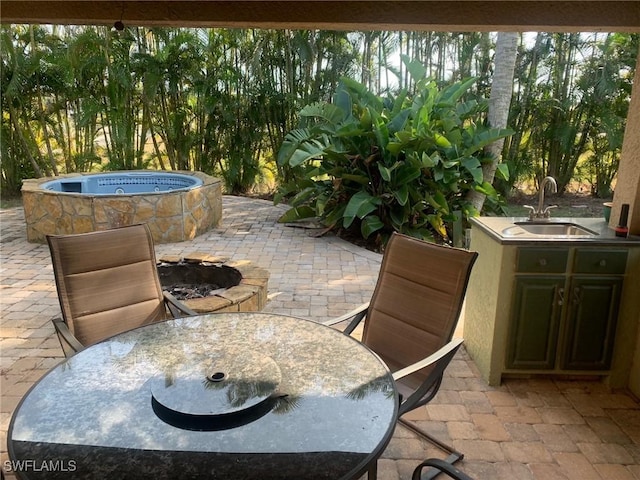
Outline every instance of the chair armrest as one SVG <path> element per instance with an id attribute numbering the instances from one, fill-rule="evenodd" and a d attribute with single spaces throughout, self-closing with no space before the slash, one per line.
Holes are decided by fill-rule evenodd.
<path id="1" fill-rule="evenodd" d="M 355 309 L 339 317 L 322 322 L 323 325 L 331 326 L 348 320 L 352 319 L 348 326 L 343 330 L 343 333 L 350 335 L 356 327 L 365 317 L 368 312 L 368 310 L 370 303 L 368 302 L 361 305 Z"/>
<path id="2" fill-rule="evenodd" d="M 401 383 L 401 379 L 418 371 L 426 368 L 430 368 L 428 375 L 416 389 L 405 398 L 401 400 L 399 411 L 399 417 L 423 404 L 431 400 L 438 390 L 442 379 L 443 373 L 463 342 L 463 339 L 456 339 L 451 341 L 433 354 L 415 363 L 393 373 L 392 375 L 395 381 Z"/>
<path id="3" fill-rule="evenodd" d="M 426 467 L 432 467 L 441 472 L 456 480 L 473 480 L 473 479 L 446 461 L 434 458 L 430 458 L 421 463 L 414 471 L 412 476 L 412 480 L 420 480 L 423 468 Z"/>
<path id="4" fill-rule="evenodd" d="M 444 358 L 448 355 L 453 355 L 462 344 L 464 339 L 454 339 L 429 356 L 415 363 L 393 373 L 393 377 L 396 381 L 420 370 L 433 365 Z"/>
<path id="5" fill-rule="evenodd" d="M 67 358 L 69 350 L 65 348 L 65 344 L 72 350 L 72 354 L 81 351 L 85 348 L 70 331 L 67 324 L 60 318 L 52 319 L 53 324 L 61 344 L 62 350 Z"/>
<path id="6" fill-rule="evenodd" d="M 172 295 L 168 292 L 164 291 L 163 292 L 165 303 L 171 314 L 175 318 L 187 316 L 194 316 L 199 314 L 179 301 Z"/>

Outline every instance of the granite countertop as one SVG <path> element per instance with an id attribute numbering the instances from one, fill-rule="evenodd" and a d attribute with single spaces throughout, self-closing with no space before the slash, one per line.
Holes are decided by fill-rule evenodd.
<path id="1" fill-rule="evenodd" d="M 636 247 L 640 246 L 640 236 L 631 235 L 626 238 L 616 237 L 613 229 L 601 218 L 559 217 L 553 217 L 547 220 L 539 220 L 530 223 L 571 223 L 587 229 L 596 234 L 591 236 L 545 236 L 528 234 L 522 230 L 518 232 L 512 228 L 510 235 L 505 233 L 506 229 L 513 227 L 518 222 L 528 222 L 528 217 L 475 217 L 470 219 L 472 226 L 485 232 L 499 243 L 507 245 L 554 244 L 590 246 L 629 246 Z"/>

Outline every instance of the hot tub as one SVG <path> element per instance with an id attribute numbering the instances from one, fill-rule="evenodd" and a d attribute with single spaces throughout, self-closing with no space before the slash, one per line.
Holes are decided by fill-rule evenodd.
<path id="1" fill-rule="evenodd" d="M 59 192 L 98 195 L 132 195 L 180 190 L 188 190 L 203 185 L 202 179 L 189 175 L 171 172 L 138 172 L 117 172 L 102 174 L 85 175 L 78 177 L 60 178 L 42 183 L 40 187 L 47 190 Z"/>
<path id="2" fill-rule="evenodd" d="M 222 213 L 220 180 L 199 172 L 175 171 L 155 171 L 146 170 L 90 174 L 72 174 L 23 181 L 22 191 L 28 242 L 44 243 L 47 234 L 59 234 L 82 233 L 140 223 L 148 224 L 156 243 L 169 243 L 190 240 L 219 224 Z"/>

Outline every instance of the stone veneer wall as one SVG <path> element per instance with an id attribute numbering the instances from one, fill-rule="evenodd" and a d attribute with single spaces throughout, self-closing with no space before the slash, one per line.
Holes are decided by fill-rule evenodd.
<path id="1" fill-rule="evenodd" d="M 242 279 L 238 285 L 228 288 L 223 292 L 208 297 L 183 300 L 180 301 L 198 313 L 221 312 L 250 312 L 261 311 L 267 303 L 268 281 L 270 274 L 266 269 L 257 266 L 247 260 L 232 260 L 200 252 L 193 252 L 183 257 L 166 255 L 159 258 L 158 262 L 175 263 L 185 262 L 190 263 L 200 263 L 221 264 L 234 268 L 240 272 Z"/>
<path id="2" fill-rule="evenodd" d="M 51 180 L 80 176 L 83 174 L 71 174 L 44 178 L 23 180 L 22 193 L 28 242 L 45 243 L 47 234 L 69 234 L 84 233 L 140 223 L 148 224 L 155 243 L 170 243 L 190 240 L 219 224 L 222 216 L 222 184 L 219 179 L 199 172 L 179 171 L 169 171 L 165 173 L 177 173 L 198 177 L 203 181 L 203 185 L 189 190 L 170 192 L 155 192 L 133 195 L 98 195 L 56 192 L 43 189 L 39 185 Z"/>

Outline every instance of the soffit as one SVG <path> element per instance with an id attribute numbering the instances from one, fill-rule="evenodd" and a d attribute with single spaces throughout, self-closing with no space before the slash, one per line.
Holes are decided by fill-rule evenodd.
<path id="1" fill-rule="evenodd" d="M 574 0 L 537 1 L 517 0 L 508 1 L 496 0 L 450 0 L 446 1 L 426 0 L 401 1 L 385 0 L 339 1 L 313 0 L 309 1 L 265 0 L 222 1 L 184 0 L 159 1 L 145 0 L 106 1 L 96 0 L 74 1 L 2 0 L 0 19 L 3 23 L 36 23 L 112 25 L 118 19 L 129 25 L 204 27 L 327 29 L 346 30 L 415 30 L 440 31 L 596 31 L 640 32 L 640 1 Z"/>

